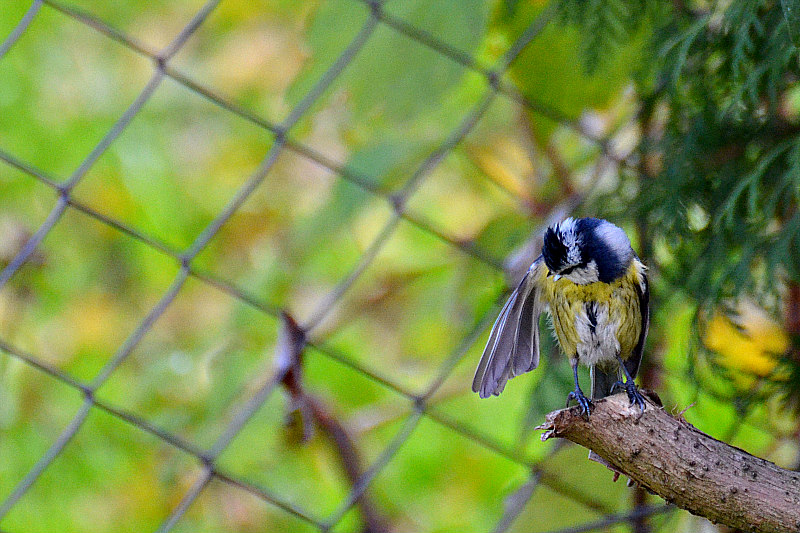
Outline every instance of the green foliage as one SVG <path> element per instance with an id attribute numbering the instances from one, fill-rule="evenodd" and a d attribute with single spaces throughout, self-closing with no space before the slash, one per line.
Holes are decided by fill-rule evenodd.
<path id="1" fill-rule="evenodd" d="M 456 86 L 466 70 L 458 63 L 392 29 L 379 25 L 357 57 L 337 83 L 337 89 L 345 91 L 356 119 L 352 124 L 375 128 L 409 126 L 425 112 L 436 106 L 448 92 Z M 454 10 L 452 3 L 446 0 L 427 1 L 416 0 L 390 3 L 386 8 L 392 15 L 417 28 L 421 28 L 468 55 L 476 49 L 484 35 L 488 16 L 488 9 L 485 0 L 467 0 Z M 367 5 L 351 0 L 333 0 L 322 3 L 315 14 L 308 35 L 308 44 L 314 52 L 315 59 L 296 81 L 290 93 L 293 101 L 299 101 L 364 25 L 369 11 Z"/>
<path id="2" fill-rule="evenodd" d="M 613 21 L 607 25 L 584 12 L 584 1 L 557 3 L 560 15 L 542 31 L 542 35 L 526 47 L 509 69 L 522 93 L 536 103 L 552 110 L 566 119 L 577 119 L 586 108 L 606 108 L 633 75 L 640 69 L 651 30 L 645 18 L 626 17 L 623 23 L 612 16 Z M 507 5 L 499 10 L 495 21 L 499 30 L 512 39 L 520 34 L 530 20 L 541 14 L 541 5 L 533 1 Z M 545 144 L 558 125 L 554 120 L 531 112 L 531 124 L 538 141 Z M 598 46 L 587 41 L 587 36 L 596 29 L 595 24 L 603 27 L 598 37 L 613 39 Z M 626 2 L 617 2 L 620 16 L 624 11 Z M 603 2 L 593 2 L 592 7 L 602 11 Z M 576 68 L 580 63 L 585 68 Z"/>
<path id="3" fill-rule="evenodd" d="M 658 2 L 650 2 L 646 0 L 566 0 L 559 3 L 560 16 L 562 23 L 575 24 L 581 29 L 581 38 L 579 48 L 587 73 L 593 73 L 612 58 L 619 55 L 631 41 L 633 36 L 638 34 L 651 16 Z"/>
<path id="4" fill-rule="evenodd" d="M 795 46 L 800 46 L 800 10 L 796 0 L 781 0 L 781 5 L 790 35 Z"/>
<path id="5" fill-rule="evenodd" d="M 608 217 L 625 227 L 651 268 L 653 299 L 651 346 L 644 364 L 667 407 L 697 404 L 685 416 L 710 433 L 753 451 L 796 450 L 796 418 L 774 416 L 780 401 L 765 376 L 744 381 L 703 347 L 700 322 L 723 298 L 748 294 L 777 315 L 787 280 L 800 281 L 800 83 L 789 1 L 703 3 L 630 1 L 386 0 L 383 13 L 491 69 L 548 6 L 558 14 L 512 63 L 502 82 L 553 113 L 544 118 L 501 91 L 467 137 L 427 172 L 377 253 L 312 334 L 303 362 L 305 388 L 350 435 L 364 472 L 413 424 L 413 430 L 367 488 L 367 495 L 391 528 L 401 531 L 492 530 L 533 472 L 546 471 L 510 530 L 575 528 L 606 513 L 630 510 L 630 493 L 581 449 L 540 442 L 531 428 L 565 400 L 573 375 L 542 326 L 542 362 L 538 371 L 512 380 L 501 397 L 481 401 L 468 387 L 488 332 L 475 331 L 476 324 L 490 323 L 509 282 L 497 265 L 524 246 L 556 208 L 586 199 L 578 211 Z M 192 264 L 193 274 L 95 397 L 199 448 L 210 448 L 273 371 L 280 309 L 307 320 L 360 263 L 396 213 L 390 199 L 458 127 L 490 87 L 487 78 L 385 23 L 378 23 L 351 63 L 300 119 L 263 182 L 223 225 Z M 145 236 L 141 240 L 70 206 L 27 263 L 0 292 L 0 338 L 77 381 L 90 382 L 122 346 L 175 279 L 181 262 L 146 240 L 184 251 L 235 196 L 276 140 L 260 121 L 279 124 L 310 92 L 370 19 L 370 6 L 361 0 L 226 2 L 215 8 L 168 65 L 217 97 L 215 101 L 168 76 L 72 192 L 72 200 Z M 153 73 L 151 60 L 45 2 L 34 22 L 0 63 L 0 149 L 60 181 L 68 177 L 127 108 Z M 155 530 L 203 474 L 196 457 L 128 421 L 94 407 L 73 440 L 0 525 L 13 531 Z M 322 521 L 336 512 L 353 488 L 333 440 L 319 427 L 306 442 L 299 438 L 296 406 L 279 386 L 222 453 L 216 466 Z M 84 400 L 79 390 L 0 350 L 0 502 L 9 495 L 68 425 Z M 215 478 L 176 525 L 176 531 L 317 531 L 316 527 L 238 487 Z M 67 0 L 153 51 L 167 45 L 204 4 L 203 0 L 99 3 L 88 0 Z M 31 176 L 0 161 L 0 267 L 5 266 L 51 211 L 58 194 Z M 634 147 L 619 167 L 579 133 L 586 118 L 600 123 L 599 136 L 628 121 L 627 138 Z M 800 367 L 789 353 L 777 370 L 790 402 L 800 388 Z M 0 39 L 12 30 L 27 5 L 0 5 Z M 365 522 L 357 505 L 331 531 L 359 531 Z M 414 396 L 429 393 L 426 416 L 416 419 Z M 350 171 L 346 176 L 307 156 L 312 152 Z M 236 115 L 219 102 L 244 109 L 259 120 Z"/>
<path id="6" fill-rule="evenodd" d="M 657 22 L 652 44 L 659 52 L 658 61 L 649 66 L 652 75 L 637 78 L 637 90 L 642 97 L 639 121 L 643 130 L 636 153 L 638 165 L 622 172 L 623 178 L 615 194 L 632 185 L 638 192 L 628 205 L 611 210 L 621 217 L 626 210 L 643 229 L 643 237 L 661 253 L 658 267 L 669 282 L 669 290 L 681 289 L 699 304 L 700 317 L 726 299 L 753 298 L 781 320 L 783 302 L 780 295 L 787 283 L 800 283 L 800 214 L 798 204 L 800 185 L 800 123 L 795 95 L 800 77 L 798 57 L 784 13 L 777 2 L 768 1 L 713 3 L 707 12 L 688 3 Z M 585 29 L 584 47 L 597 47 L 597 36 L 613 44 L 615 38 L 592 28 L 583 11 L 568 12 L 569 20 Z M 597 206 L 611 205 L 604 196 Z"/>
<path id="7" fill-rule="evenodd" d="M 652 97 L 668 110 L 664 135 L 642 150 L 663 153 L 663 168 L 658 179 L 641 187 L 637 203 L 641 215 L 649 222 L 653 239 L 665 239 L 676 260 L 669 270 L 676 284 L 683 285 L 704 304 L 745 292 L 755 294 L 774 293 L 780 284 L 782 273 L 800 281 L 800 264 L 792 251 L 800 242 L 800 217 L 797 213 L 797 190 L 800 183 L 800 138 L 796 113 L 786 105 L 787 92 L 795 87 L 798 74 L 796 49 L 792 46 L 781 10 L 772 2 L 735 2 L 716 19 L 710 15 L 685 15 L 677 21 L 685 28 L 679 36 L 664 43 L 663 92 Z"/>
<path id="8" fill-rule="evenodd" d="M 792 100 L 798 78 L 797 51 L 792 44 L 784 15 L 775 1 L 715 4 L 710 11 L 676 10 L 658 22 L 653 40 L 661 61 L 653 66 L 654 76 L 639 78 L 637 89 L 643 95 L 641 124 L 648 129 L 639 144 L 640 157 L 657 157 L 660 168 L 641 178 L 642 166 L 627 175 L 629 180 L 637 180 L 638 195 L 632 203 L 638 221 L 645 222 L 650 242 L 664 243 L 671 257 L 664 267 L 675 285 L 683 287 L 705 305 L 743 292 L 774 291 L 781 272 L 800 280 L 800 268 L 792 248 L 800 243 L 800 219 L 797 214 L 797 190 L 800 183 L 800 132 L 797 109 Z M 567 2 L 563 11 L 565 19 L 581 28 L 586 61 L 594 59 L 591 50 L 623 45 L 634 13 L 647 11 L 635 2 L 626 22 L 621 21 L 612 1 L 604 9 L 591 2 Z M 592 15 L 592 9 L 600 9 L 604 16 Z"/>

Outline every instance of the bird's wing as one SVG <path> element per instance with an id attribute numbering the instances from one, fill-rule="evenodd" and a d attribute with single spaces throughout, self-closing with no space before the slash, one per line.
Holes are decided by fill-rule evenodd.
<path id="1" fill-rule="evenodd" d="M 644 266 L 637 257 L 633 260 L 640 263 L 639 273 L 640 275 L 640 283 L 636 284 L 636 289 L 639 300 L 641 315 L 641 332 L 636 345 L 630 357 L 624 362 L 625 366 L 632 377 L 636 377 L 640 364 L 649 327 L 649 285 Z"/>
<path id="2" fill-rule="evenodd" d="M 501 393 L 508 379 L 536 368 L 539 362 L 539 336 L 538 325 L 539 317 L 544 308 L 540 284 L 546 272 L 546 267 L 541 255 L 531 266 L 502 309 L 492 329 L 473 381 L 472 390 L 479 393 L 482 398 Z"/>

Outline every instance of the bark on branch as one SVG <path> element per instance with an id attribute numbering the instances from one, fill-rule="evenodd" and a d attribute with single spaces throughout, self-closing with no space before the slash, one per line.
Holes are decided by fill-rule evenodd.
<path id="1" fill-rule="evenodd" d="M 594 402 L 595 407 L 588 421 L 582 417 L 577 407 L 554 411 L 547 415 L 545 423 L 537 428 L 545 430 L 541 440 L 557 437 L 564 438 L 590 449 L 631 478 L 677 506 L 716 522 L 747 531 L 768 532 L 800 532 L 800 473 L 780 468 L 770 462 L 719 441 L 701 432 L 680 417 L 673 417 L 662 408 L 648 402 L 647 408 L 641 417 L 638 409 L 631 406 L 623 393 Z"/>

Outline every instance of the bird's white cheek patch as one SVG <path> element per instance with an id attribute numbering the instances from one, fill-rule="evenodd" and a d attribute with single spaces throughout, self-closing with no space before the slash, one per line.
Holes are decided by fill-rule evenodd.
<path id="1" fill-rule="evenodd" d="M 588 366 L 594 365 L 601 361 L 614 361 L 620 350 L 620 345 L 617 339 L 618 325 L 610 318 L 608 306 L 603 304 L 596 304 L 595 325 L 593 326 L 585 310 L 575 316 L 576 328 L 580 340 L 577 349 L 580 362 Z"/>

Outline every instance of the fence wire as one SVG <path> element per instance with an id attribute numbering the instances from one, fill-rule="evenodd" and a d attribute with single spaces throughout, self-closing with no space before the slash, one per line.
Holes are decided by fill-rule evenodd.
<path id="1" fill-rule="evenodd" d="M 0 338 L 1 351 L 83 393 L 83 403 L 61 433 L 0 506 L 0 523 L 77 434 L 93 409 L 101 410 L 196 458 L 203 471 L 158 529 L 161 533 L 173 529 L 213 479 L 242 489 L 325 532 L 334 528 L 359 500 L 376 476 L 388 465 L 424 417 L 530 470 L 530 478 L 494 529 L 499 532 L 507 530 L 541 484 L 585 507 L 608 515 L 602 520 L 566 530 L 571 532 L 594 531 L 673 510 L 665 505 L 637 507 L 626 513 L 616 514 L 606 504 L 544 469 L 544 461 L 532 462 L 518 451 L 492 441 L 432 407 L 430 400 L 466 353 L 491 323 L 495 311 L 491 308 L 440 366 L 436 375 L 421 395 L 367 368 L 314 335 L 314 331 L 373 262 L 403 220 L 501 272 L 505 263 L 473 243 L 454 239 L 405 207 L 427 177 L 470 133 L 499 93 L 530 110 L 556 121 L 598 145 L 605 156 L 615 160 L 608 138 L 597 138 L 584 131 L 580 123 L 521 94 L 503 75 L 529 43 L 536 39 L 553 17 L 556 3 L 551 2 L 494 65 L 484 65 L 429 33 L 385 11 L 381 0 L 357 0 L 369 7 L 369 15 L 355 37 L 281 123 L 270 122 L 222 96 L 175 68 L 170 61 L 216 9 L 220 0 L 209 0 L 168 45 L 155 51 L 97 17 L 56 0 L 34 0 L 20 22 L 0 45 L 0 60 L 16 44 L 43 9 L 50 9 L 112 39 L 153 62 L 151 77 L 140 93 L 64 183 L 0 147 L 0 160 L 56 191 L 57 199 L 47 218 L 0 273 L 0 291 L 33 255 L 37 248 L 70 208 L 80 212 L 174 259 L 180 267 L 169 288 L 91 381 L 83 382 Z M 354 482 L 347 496 L 330 516 L 319 517 L 313 509 L 303 509 L 264 488 L 232 474 L 216 463 L 218 457 L 286 378 L 290 368 L 285 365 L 260 378 L 261 385 L 242 406 L 212 446 L 205 450 L 133 413 L 95 397 L 95 392 L 111 377 L 176 298 L 188 279 L 193 278 L 275 318 L 290 311 L 270 306 L 220 276 L 198 269 L 193 261 L 269 175 L 279 156 L 288 149 L 388 203 L 393 212 L 390 218 L 362 254 L 360 260 L 319 303 L 299 329 L 303 332 L 302 346 L 309 346 L 406 398 L 412 410 L 388 445 Z M 220 108 L 262 128 L 273 136 L 272 144 L 256 170 L 186 250 L 178 250 L 73 198 L 72 192 L 153 95 L 167 77 Z M 362 50 L 381 24 L 483 76 L 487 89 L 448 137 L 419 166 L 398 192 L 389 194 L 374 185 L 375 181 L 292 137 L 292 129 Z"/>

